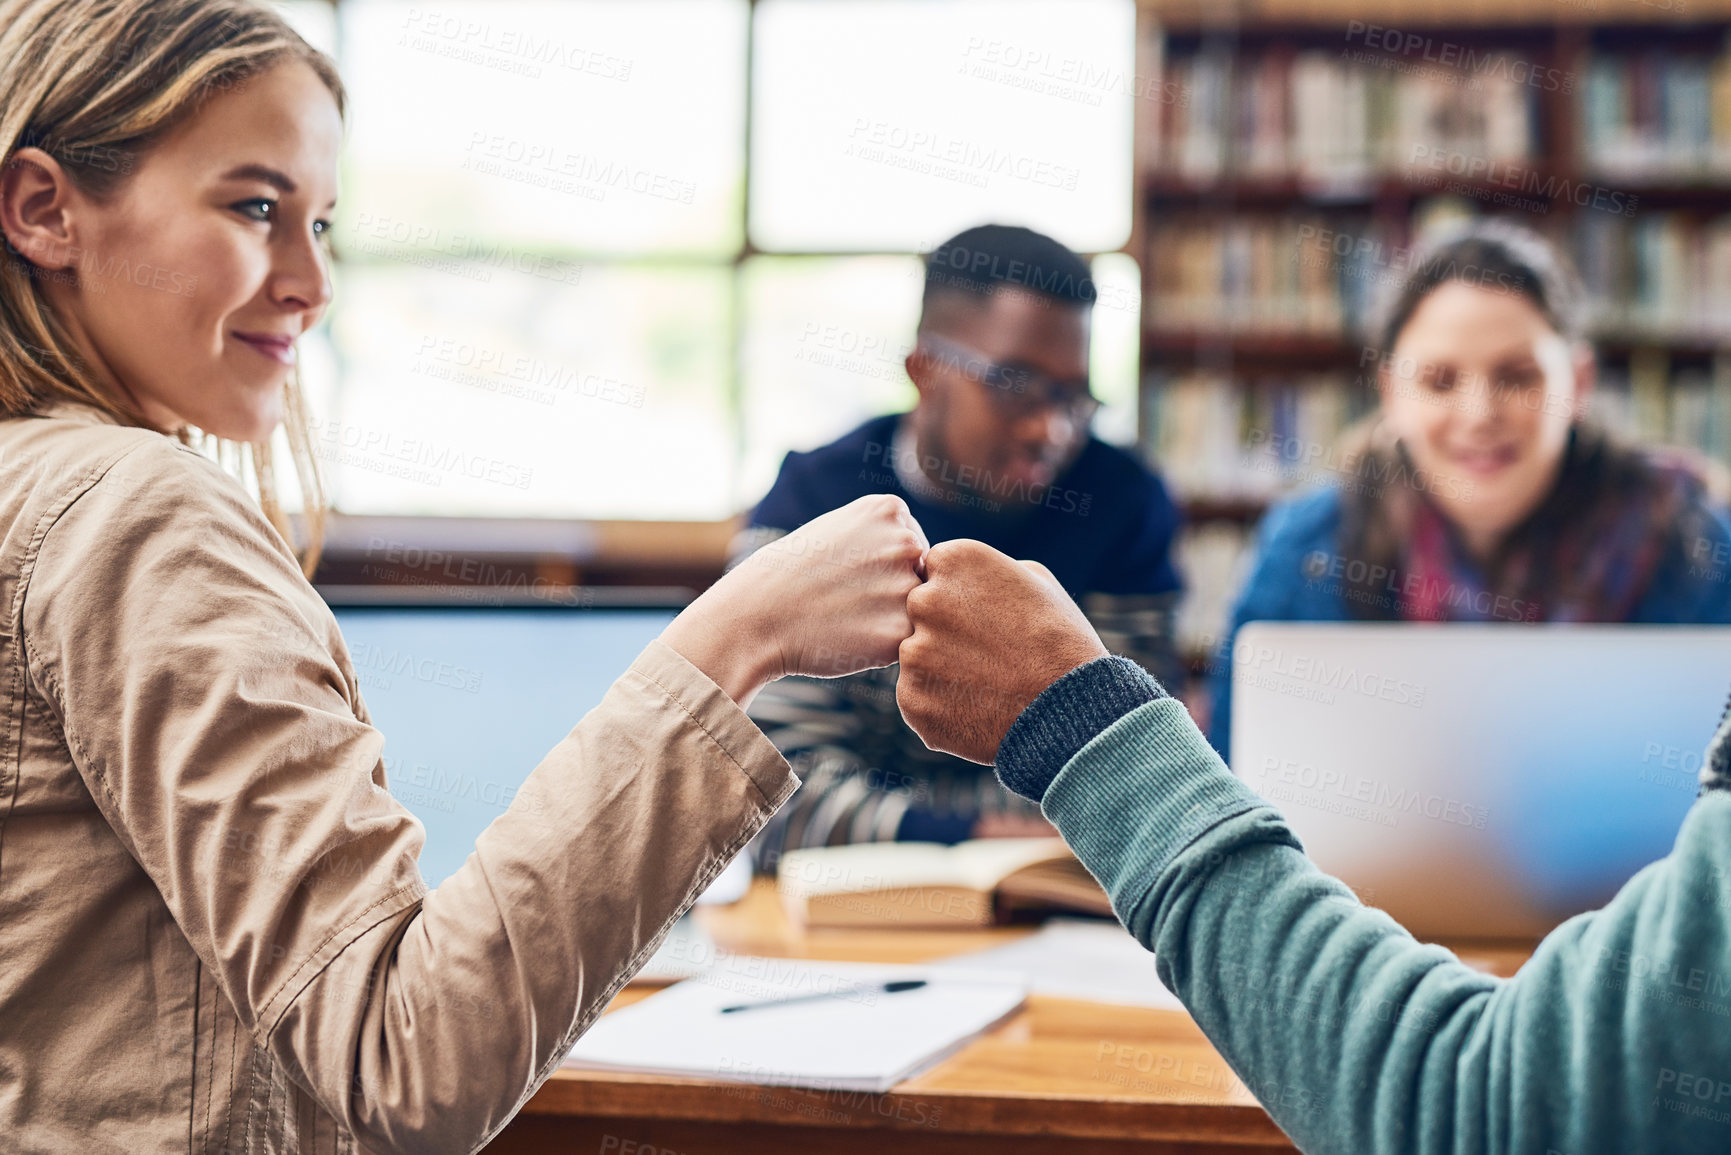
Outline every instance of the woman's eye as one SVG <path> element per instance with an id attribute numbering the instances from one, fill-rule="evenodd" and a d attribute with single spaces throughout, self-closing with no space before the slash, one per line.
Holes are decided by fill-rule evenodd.
<path id="1" fill-rule="evenodd" d="M 261 223 L 270 223 L 273 218 L 276 202 L 267 198 L 258 198 L 239 202 L 233 206 L 236 211 L 254 221 Z"/>
<path id="2" fill-rule="evenodd" d="M 318 220 L 313 223 L 313 229 L 315 237 L 321 241 L 329 242 L 332 225 L 331 222 L 324 220 Z"/>

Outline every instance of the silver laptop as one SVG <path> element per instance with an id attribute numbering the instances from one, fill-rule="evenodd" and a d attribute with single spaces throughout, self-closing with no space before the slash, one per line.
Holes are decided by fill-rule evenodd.
<path id="1" fill-rule="evenodd" d="M 1697 791 L 1703 749 L 1719 721 L 1731 683 L 1731 627 L 1251 623 L 1239 632 L 1234 648 L 1231 760 L 1235 774 L 1281 809 L 1315 862 L 1423 938 L 1533 938 L 1574 914 L 1601 906 L 1639 869 L 1667 854 Z"/>

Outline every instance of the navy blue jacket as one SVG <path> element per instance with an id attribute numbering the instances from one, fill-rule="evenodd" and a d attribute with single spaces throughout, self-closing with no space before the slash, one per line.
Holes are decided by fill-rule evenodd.
<path id="1" fill-rule="evenodd" d="M 1181 517 L 1161 481 L 1134 456 L 1091 437 L 1075 462 L 1049 487 L 1006 486 L 1001 479 L 955 478 L 974 485 L 955 505 L 930 501 L 907 491 L 896 476 L 893 444 L 901 414 L 871 420 L 840 439 L 813 451 L 789 453 L 772 488 L 749 519 L 755 528 L 789 531 L 865 495 L 888 492 L 904 499 L 933 544 L 960 538 L 977 539 L 1012 556 L 1042 562 L 1079 603 L 1089 594 L 1115 595 L 1123 601 L 1090 601 L 1090 618 L 1112 646 L 1167 676 L 1182 668 L 1172 634 L 1173 610 L 1181 584 L 1170 555 Z M 800 773 L 805 786 L 762 833 L 753 851 L 760 865 L 770 869 L 785 848 L 888 839 L 954 842 L 966 837 L 986 812 L 1037 818 L 1038 809 L 1002 789 L 988 769 L 928 750 L 903 721 L 895 704 L 895 668 L 821 681 L 794 679 L 765 689 L 752 705 L 752 715 Z M 942 462 L 927 471 L 942 476 Z"/>
<path id="2" fill-rule="evenodd" d="M 776 482 L 751 515 L 750 525 L 792 531 L 818 516 L 868 494 L 891 493 L 904 498 L 932 544 L 958 538 L 974 538 L 1014 557 L 1036 560 L 1047 566 L 1073 598 L 1092 592 L 1123 595 L 1168 593 L 1182 588 L 1170 552 L 1182 518 L 1161 480 L 1131 454 L 1092 437 L 1074 463 L 1049 487 L 1011 492 L 1000 486 L 990 487 L 980 500 L 1030 509 L 1026 516 L 1012 522 L 922 500 L 904 489 L 895 475 L 892 445 L 900 414 L 874 418 L 833 443 L 809 452 L 790 452 L 785 459 Z"/>

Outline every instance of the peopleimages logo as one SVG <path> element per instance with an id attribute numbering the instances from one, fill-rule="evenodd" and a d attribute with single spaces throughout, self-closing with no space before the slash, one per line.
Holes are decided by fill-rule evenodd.
<path id="1" fill-rule="evenodd" d="M 1233 648 L 1233 661 L 1240 670 L 1269 677 L 1288 678 L 1324 689 L 1351 693 L 1396 704 L 1421 707 L 1426 697 L 1426 686 L 1361 669 L 1346 663 L 1331 663 L 1308 654 L 1290 653 L 1278 647 L 1257 644 L 1241 638 Z"/>
<path id="2" fill-rule="evenodd" d="M 1346 41 L 1350 44 L 1356 37 L 1369 49 L 1403 57 L 1416 57 L 1421 61 L 1464 72 L 1479 78 L 1496 78 L 1545 91 L 1568 93 L 1574 89 L 1574 75 L 1553 67 L 1538 65 L 1502 50 L 1459 44 L 1408 31 L 1353 20 L 1348 23 Z"/>
<path id="3" fill-rule="evenodd" d="M 946 133 L 861 117 L 855 119 L 843 155 L 987 188 L 990 177 L 999 176 L 1074 192 L 1079 181 L 1080 169 L 1002 147 L 950 136 Z"/>
<path id="4" fill-rule="evenodd" d="M 1432 171 L 1517 191 L 1544 205 L 1556 200 L 1570 201 L 1577 206 L 1623 215 L 1635 216 L 1639 196 L 1597 185 L 1546 174 L 1532 167 L 1419 143 L 1413 146 L 1407 165 L 1412 168 L 1424 167 Z"/>
<path id="5" fill-rule="evenodd" d="M 1056 511 L 1086 517 L 1090 514 L 1093 495 L 1053 484 L 1035 483 L 998 475 L 989 470 L 969 465 L 958 465 L 933 455 L 923 458 L 924 475 L 936 482 L 962 490 L 975 496 L 987 496 L 1001 502 L 1012 502 L 1045 506 Z M 863 460 L 868 467 L 875 461 L 894 468 L 899 452 L 893 444 L 871 441 L 865 448 Z M 901 454 L 908 466 L 916 468 L 922 463 L 915 452 Z"/>
<path id="6" fill-rule="evenodd" d="M 1393 787 L 1386 783 L 1331 768 L 1320 768 L 1313 764 L 1268 756 L 1257 769 L 1260 777 L 1271 782 L 1309 792 L 1309 798 L 1286 791 L 1280 800 L 1316 807 L 1315 798 L 1330 796 L 1344 803 L 1358 803 L 1389 816 L 1414 815 L 1473 829 L 1485 829 L 1489 808 L 1406 787 Z M 1266 789 L 1259 784 L 1258 791 L 1267 795 Z"/>
<path id="7" fill-rule="evenodd" d="M 452 446 L 412 437 L 402 437 L 390 431 L 347 425 L 334 420 L 319 427 L 319 442 L 314 451 L 321 459 L 335 464 L 387 473 L 424 484 L 439 485 L 448 476 L 456 476 L 527 490 L 533 481 L 533 470 L 516 464 L 469 453 Z"/>
<path id="8" fill-rule="evenodd" d="M 1538 603 L 1453 582 L 1400 571 L 1391 567 L 1316 550 L 1304 556 L 1302 574 L 1312 586 L 1320 582 L 1349 583 L 1354 594 L 1368 590 L 1384 600 L 1381 604 L 1416 604 L 1421 600 L 1438 609 L 1467 610 L 1486 618 L 1507 621 L 1538 621 L 1543 613 Z"/>

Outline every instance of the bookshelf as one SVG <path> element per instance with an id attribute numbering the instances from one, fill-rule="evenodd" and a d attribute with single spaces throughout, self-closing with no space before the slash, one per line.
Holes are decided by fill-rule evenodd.
<path id="1" fill-rule="evenodd" d="M 1186 504 L 1191 526 L 1180 552 L 1194 592 L 1182 628 L 1197 653 L 1223 631 L 1251 530 L 1270 500 L 1329 478 L 1328 447 L 1344 426 L 1373 407 L 1374 361 L 1363 323 L 1380 290 L 1401 275 L 1423 229 L 1454 216 L 1506 215 L 1538 229 L 1570 253 L 1583 274 L 1599 361 L 1598 409 L 1607 424 L 1643 441 L 1680 444 L 1731 461 L 1731 2 L 1614 0 L 1397 3 L 1372 0 L 1273 0 L 1208 3 L 1144 0 L 1139 23 L 1139 71 L 1159 78 L 1160 99 L 1138 102 L 1135 250 L 1144 270 L 1140 443 Z"/>

